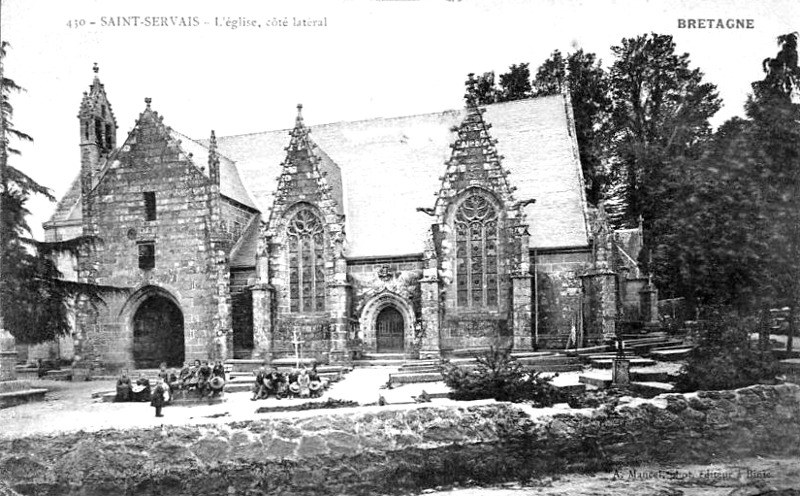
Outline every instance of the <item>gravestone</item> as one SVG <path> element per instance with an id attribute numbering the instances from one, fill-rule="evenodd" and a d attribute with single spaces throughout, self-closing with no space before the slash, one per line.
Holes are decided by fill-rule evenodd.
<path id="1" fill-rule="evenodd" d="M 17 354 L 15 338 L 4 328 L 0 328 L 0 381 L 11 381 L 16 380 L 16 368 Z"/>

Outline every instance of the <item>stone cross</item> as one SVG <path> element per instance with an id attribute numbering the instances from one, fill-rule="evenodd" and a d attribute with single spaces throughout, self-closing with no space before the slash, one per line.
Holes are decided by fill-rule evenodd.
<path id="1" fill-rule="evenodd" d="M 305 341 L 300 340 L 296 329 L 293 329 L 293 339 L 291 342 L 294 346 L 295 350 L 296 368 L 299 368 L 300 364 L 300 345 Z"/>

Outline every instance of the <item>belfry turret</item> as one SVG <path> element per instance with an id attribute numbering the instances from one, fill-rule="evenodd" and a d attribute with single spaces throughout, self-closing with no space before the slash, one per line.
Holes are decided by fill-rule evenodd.
<path id="1" fill-rule="evenodd" d="M 99 68 L 95 63 L 93 69 L 95 76 L 88 92 L 84 92 L 78 117 L 80 122 L 80 135 L 82 191 L 85 195 L 91 190 L 94 177 L 103 160 L 115 149 L 116 145 L 117 124 L 103 86 L 98 77 Z"/>

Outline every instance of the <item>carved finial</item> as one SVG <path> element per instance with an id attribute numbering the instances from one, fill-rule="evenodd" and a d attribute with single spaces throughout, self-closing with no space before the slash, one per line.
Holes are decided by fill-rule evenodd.
<path id="1" fill-rule="evenodd" d="M 99 67 L 97 63 L 95 62 L 93 65 L 93 69 L 92 69 L 95 74 L 98 74 L 99 70 Z"/>
<path id="2" fill-rule="evenodd" d="M 297 104 L 297 109 L 296 126 L 301 127 L 299 126 L 303 126 L 303 122 L 302 111 L 303 106 L 301 103 Z"/>
<path id="3" fill-rule="evenodd" d="M 210 143 L 210 148 L 212 148 L 216 149 L 217 144 L 216 141 L 215 131 L 213 130 L 211 130 Z"/>
<path id="4" fill-rule="evenodd" d="M 149 110 L 152 100 L 150 97 L 146 97 L 145 100 L 146 105 Z"/>

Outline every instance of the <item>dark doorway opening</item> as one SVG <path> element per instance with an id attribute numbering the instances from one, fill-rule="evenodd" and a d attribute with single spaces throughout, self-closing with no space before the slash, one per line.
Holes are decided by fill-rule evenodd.
<path id="1" fill-rule="evenodd" d="M 141 304 L 134 315 L 133 322 L 134 337 L 133 344 L 133 355 L 136 368 L 157 368 L 161 362 L 166 362 L 169 367 L 178 367 L 183 364 L 185 357 L 184 330 L 184 322 L 182 313 L 175 303 L 162 296 L 156 295 L 150 297 Z"/>
<path id="2" fill-rule="evenodd" d="M 231 306 L 233 333 L 234 358 L 251 358 L 254 345 L 252 293 L 248 290 L 244 290 L 238 293 L 233 293 L 231 299 Z"/>
<path id="3" fill-rule="evenodd" d="M 380 311 L 377 317 L 376 322 L 377 353 L 401 352 L 404 352 L 404 319 L 398 310 L 393 307 L 387 307 Z"/>

